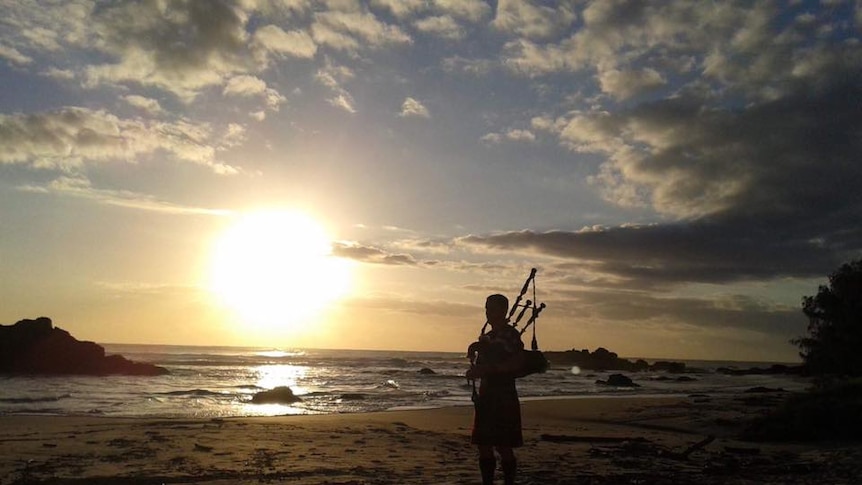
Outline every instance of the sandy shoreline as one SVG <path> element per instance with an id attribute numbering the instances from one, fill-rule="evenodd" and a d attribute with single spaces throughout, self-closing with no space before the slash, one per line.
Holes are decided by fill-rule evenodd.
<path id="1" fill-rule="evenodd" d="M 34 483 L 83 484 L 241 483 L 360 484 L 479 484 L 474 448 L 469 445 L 472 406 L 356 414 L 212 419 L 180 419 L 17 416 L 0 416 L 0 485 Z M 742 442 L 735 438 L 744 421 L 777 404 L 774 398 L 737 397 L 609 398 L 533 400 L 522 403 L 526 447 L 519 449 L 519 484 L 716 483 L 857 483 L 862 475 L 862 451 L 857 446 L 834 444 L 774 444 Z"/>

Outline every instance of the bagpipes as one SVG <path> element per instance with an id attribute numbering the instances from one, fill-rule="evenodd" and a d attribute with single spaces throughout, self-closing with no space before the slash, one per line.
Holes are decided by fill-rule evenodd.
<path id="1" fill-rule="evenodd" d="M 550 365 L 544 355 L 539 349 L 536 334 L 536 321 L 540 314 L 546 307 L 545 303 L 536 304 L 536 296 L 535 277 L 537 272 L 536 268 L 532 268 L 530 274 L 526 280 L 519 294 L 510 308 L 507 319 L 513 327 L 517 329 L 520 322 L 529 309 L 530 315 L 526 323 L 519 331 L 521 336 L 532 326 L 533 331 L 531 345 L 531 350 L 523 349 L 523 364 L 520 370 L 513 373 L 512 377 L 519 378 L 538 373 L 542 373 L 548 370 Z M 467 354 L 472 367 L 478 365 L 483 357 L 488 358 L 492 353 L 490 346 L 490 340 L 485 333 L 488 325 L 487 320 L 481 330 L 478 340 L 469 345 Z M 532 285 L 533 299 L 528 299 L 521 305 L 521 301 Z M 511 322 L 512 317 L 519 308 L 521 309 L 514 322 Z"/>

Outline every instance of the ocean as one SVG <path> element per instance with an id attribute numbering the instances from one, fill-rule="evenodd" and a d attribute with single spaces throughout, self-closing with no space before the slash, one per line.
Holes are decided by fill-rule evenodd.
<path id="1" fill-rule="evenodd" d="M 103 344 L 108 354 L 120 354 L 134 361 L 148 362 L 168 368 L 171 375 L 150 377 L 130 376 L 91 377 L 87 376 L 0 376 L 0 415 L 24 414 L 131 417 L 209 418 L 239 416 L 348 413 L 470 405 L 472 389 L 464 375 L 469 363 L 462 353 L 352 350 L 286 350 L 254 348 Z M 682 381 L 678 375 L 655 372 L 625 373 L 641 387 L 619 388 L 596 384 L 616 371 L 596 372 L 567 367 L 554 367 L 546 373 L 532 375 L 518 380 L 518 391 L 523 400 L 563 397 L 677 395 L 734 393 L 759 386 L 796 391 L 807 389 L 809 380 L 796 376 L 774 375 L 733 376 L 715 372 L 718 367 L 749 368 L 763 363 L 685 361 L 690 371 Z M 250 403 L 254 393 L 286 385 L 302 400 L 290 405 Z"/>

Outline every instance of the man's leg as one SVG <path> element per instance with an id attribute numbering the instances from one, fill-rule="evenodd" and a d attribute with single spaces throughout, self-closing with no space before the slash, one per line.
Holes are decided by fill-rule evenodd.
<path id="1" fill-rule="evenodd" d="M 505 485 L 515 485 L 515 478 L 517 467 L 517 462 L 514 454 L 512 448 L 508 447 L 497 447 L 497 450 L 501 458 L 501 465 L 504 475 L 504 481 Z"/>
<path id="2" fill-rule="evenodd" d="M 482 485 L 492 485 L 494 480 L 494 474 L 496 466 L 496 460 L 493 447 L 491 446 L 479 445 L 478 449 L 479 451 L 479 463 L 482 480 Z"/>

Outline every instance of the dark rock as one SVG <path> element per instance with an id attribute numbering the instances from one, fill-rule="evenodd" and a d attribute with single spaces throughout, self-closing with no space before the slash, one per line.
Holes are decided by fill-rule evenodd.
<path id="1" fill-rule="evenodd" d="M 611 374 L 606 381 L 601 380 L 597 380 L 596 384 L 612 386 L 617 387 L 640 387 L 640 385 L 636 384 L 628 377 L 622 374 Z"/>
<path id="2" fill-rule="evenodd" d="M 55 375 L 141 375 L 148 376 L 169 374 L 168 369 L 150 364 L 134 362 L 119 355 L 105 355 L 104 347 L 89 341 L 80 341 L 71 336 L 67 331 L 54 327 L 48 317 L 40 317 L 34 320 L 24 319 L 10 326 L 0 325 L 0 373 Z"/>
<path id="3" fill-rule="evenodd" d="M 365 395 L 360 393 L 346 393 L 339 396 L 344 400 L 363 400 L 365 399 Z"/>
<path id="4" fill-rule="evenodd" d="M 433 375 L 437 373 L 431 369 L 426 367 L 419 370 L 418 373 L 424 375 Z"/>
<path id="5" fill-rule="evenodd" d="M 252 398 L 251 402 L 255 404 L 288 404 L 301 401 L 299 397 L 293 394 L 292 390 L 286 386 L 280 386 L 272 389 L 256 393 Z"/>
<path id="6" fill-rule="evenodd" d="M 651 365 L 647 361 L 640 359 L 633 361 L 621 358 L 617 354 L 599 346 L 594 352 L 584 349 L 579 351 L 574 349 L 566 351 L 545 351 L 543 356 L 554 366 L 577 366 L 584 370 L 598 370 L 602 371 L 613 370 L 635 372 L 648 370 L 659 371 L 664 371 L 672 373 L 681 373 L 686 371 L 685 363 L 673 362 L 657 362 Z"/>

